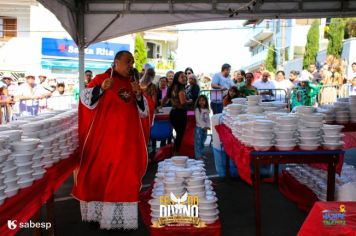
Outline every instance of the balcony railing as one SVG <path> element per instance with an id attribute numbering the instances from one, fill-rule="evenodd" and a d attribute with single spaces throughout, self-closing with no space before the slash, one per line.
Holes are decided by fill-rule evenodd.
<path id="1" fill-rule="evenodd" d="M 173 60 L 158 58 L 156 59 L 147 59 L 147 63 L 148 62 L 154 65 L 156 70 L 166 70 L 175 69 L 175 61 Z"/>

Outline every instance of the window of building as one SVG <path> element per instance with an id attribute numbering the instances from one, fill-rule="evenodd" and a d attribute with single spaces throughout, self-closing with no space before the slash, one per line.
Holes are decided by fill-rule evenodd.
<path id="1" fill-rule="evenodd" d="M 161 45 L 157 43 L 153 42 L 147 42 L 146 44 L 147 54 L 147 58 L 154 59 L 163 57 L 162 56 Z"/>
<path id="2" fill-rule="evenodd" d="M 11 18 L 0 18 L 0 38 L 2 38 L 7 39 L 12 38 L 17 36 L 17 19 Z"/>

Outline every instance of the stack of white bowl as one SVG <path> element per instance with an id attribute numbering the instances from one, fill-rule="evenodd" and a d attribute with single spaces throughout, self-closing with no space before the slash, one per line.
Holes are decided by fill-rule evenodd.
<path id="1" fill-rule="evenodd" d="M 32 184 L 35 179 L 33 176 L 34 171 L 32 166 L 33 164 L 33 160 L 35 153 L 34 149 L 35 150 L 36 150 L 41 140 L 37 139 L 21 139 L 20 141 L 14 142 L 11 144 L 11 148 L 13 152 L 11 156 L 15 158 L 15 163 L 18 168 L 17 169 L 17 175 L 19 178 L 18 182 L 17 182 L 20 188 L 25 188 L 32 185 Z"/>
<path id="2" fill-rule="evenodd" d="M 245 105 L 239 104 L 230 104 L 226 107 L 227 111 L 227 112 L 231 117 L 236 116 L 240 114 L 243 114 L 244 112 Z"/>
<path id="3" fill-rule="evenodd" d="M 343 149 L 342 148 L 344 144 L 343 140 L 341 139 L 345 136 L 341 132 L 343 128 L 343 126 L 341 125 L 328 125 L 324 124 L 322 128 L 323 134 L 323 148 L 329 150 Z"/>
<path id="4" fill-rule="evenodd" d="M 297 135 L 296 131 L 298 122 L 298 117 L 293 115 L 285 115 L 281 116 L 277 116 L 276 119 L 276 124 L 277 124 L 274 130 L 274 132 L 276 136 L 276 142 L 275 146 L 277 150 L 282 151 L 289 151 L 294 149 L 297 143 Z"/>
<path id="5" fill-rule="evenodd" d="M 336 114 L 335 110 L 335 106 L 333 105 L 324 105 L 318 108 L 317 107 L 317 112 L 325 115 L 324 116 L 325 123 L 329 123 L 330 124 L 334 123 L 336 118 L 335 115 Z"/>
<path id="6" fill-rule="evenodd" d="M 327 172 L 324 170 L 312 168 L 307 165 L 288 165 L 286 169 L 297 181 L 306 186 L 315 193 L 318 198 L 322 201 L 326 201 L 327 193 Z M 339 201 L 344 199 L 344 195 L 342 190 L 346 187 L 350 190 L 349 184 L 355 185 L 356 181 L 356 171 L 354 167 L 346 164 L 344 164 L 342 170 L 341 175 L 335 175 L 335 194 L 336 198 L 335 200 Z M 352 194 L 351 199 L 348 199 L 349 201 L 356 200 L 356 193 L 354 189 Z"/>
<path id="7" fill-rule="evenodd" d="M 60 113 L 50 113 L 36 117 L 24 117 L 7 125 L 0 125 L 0 205 L 6 197 L 10 197 L 15 196 L 19 189 L 32 185 L 35 180 L 42 178 L 46 170 L 44 169 L 51 166 L 56 162 L 69 156 L 77 148 L 78 144 L 77 111 L 73 110 Z"/>
<path id="8" fill-rule="evenodd" d="M 154 197 L 148 202 L 151 206 L 151 218 L 152 222 L 157 220 L 159 217 L 159 208 L 160 206 L 159 197 L 163 195 L 169 195 L 172 193 L 179 199 L 184 193 L 188 192 L 189 195 L 198 196 L 199 198 L 199 218 L 203 221 L 208 224 L 214 223 L 218 218 L 219 211 L 217 209 L 217 200 L 215 192 L 213 190 L 211 181 L 207 179 L 204 167 L 204 162 L 199 160 L 188 159 L 188 157 L 182 156 L 176 156 L 159 163 L 151 196 Z"/>
<path id="9" fill-rule="evenodd" d="M 356 95 L 351 95 L 349 98 L 349 103 L 350 115 L 350 119 L 352 123 L 356 123 Z"/>
<path id="10" fill-rule="evenodd" d="M 341 124 L 346 124 L 350 122 L 350 111 L 349 106 L 350 106 L 348 101 L 347 101 L 341 100 L 343 101 L 338 101 L 334 103 L 335 110 L 336 114 L 336 123 Z"/>
<path id="11" fill-rule="evenodd" d="M 299 137 L 300 141 L 299 146 L 302 150 L 309 150 L 307 151 L 315 150 L 319 148 L 321 143 L 321 128 L 324 122 L 324 114 L 318 113 L 311 113 L 307 114 L 303 114 L 300 116 L 300 120 L 298 126 Z"/>
<path id="12" fill-rule="evenodd" d="M 246 98 L 235 98 L 231 100 L 234 104 L 240 104 L 245 105 L 247 100 Z"/>
<path id="13" fill-rule="evenodd" d="M 274 141 L 275 137 L 273 132 L 273 128 L 275 124 L 273 121 L 267 120 L 255 120 L 253 123 L 252 134 L 253 134 L 252 138 L 253 140 L 252 144 L 253 146 L 256 151 L 266 151 L 270 149 L 274 144 Z"/>
<path id="14" fill-rule="evenodd" d="M 264 108 L 261 106 L 260 106 L 262 99 L 260 95 L 249 95 L 251 96 L 247 96 L 247 113 L 252 114 L 262 114 L 264 112 Z"/>

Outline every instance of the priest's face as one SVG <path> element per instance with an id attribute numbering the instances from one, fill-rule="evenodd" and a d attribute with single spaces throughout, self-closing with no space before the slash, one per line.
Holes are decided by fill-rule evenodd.
<path id="1" fill-rule="evenodd" d="M 134 60 L 133 56 L 132 55 L 128 53 L 124 53 L 121 57 L 115 60 L 115 70 L 121 75 L 125 77 L 129 77 L 131 69 L 133 68 Z"/>

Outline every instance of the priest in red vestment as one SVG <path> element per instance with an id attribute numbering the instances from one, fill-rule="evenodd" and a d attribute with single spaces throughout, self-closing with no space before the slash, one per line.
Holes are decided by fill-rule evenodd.
<path id="1" fill-rule="evenodd" d="M 138 213 L 137 204 L 139 200 L 139 193 L 141 186 L 141 180 L 146 171 L 147 163 L 147 148 L 144 130 L 148 130 L 142 125 L 142 119 L 148 116 L 147 100 L 141 93 L 138 81 L 132 79 L 132 74 L 134 59 L 131 53 L 127 51 L 121 51 L 116 54 L 113 67 L 102 74 L 97 75 L 80 94 L 79 115 L 79 131 L 81 158 L 80 164 L 77 171 L 72 195 L 80 201 L 82 220 L 92 222 L 99 222 L 100 228 L 109 229 L 136 229 L 138 225 Z"/>

